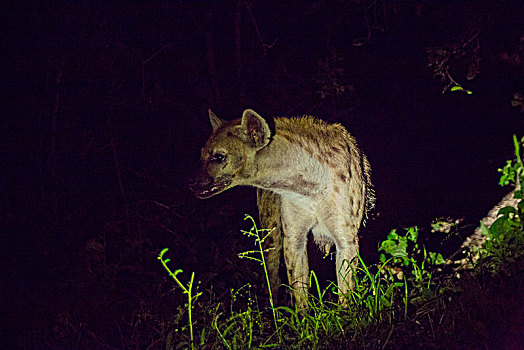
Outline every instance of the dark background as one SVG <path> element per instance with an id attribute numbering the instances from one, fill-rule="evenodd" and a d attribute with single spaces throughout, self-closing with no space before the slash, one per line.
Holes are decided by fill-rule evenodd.
<path id="1" fill-rule="evenodd" d="M 523 135 L 524 114 L 511 104 L 513 94 L 524 90 L 524 8 L 521 2 L 361 1 L 276 2 L 256 1 L 228 2 L 3 2 L 1 6 L 1 192 L 1 275 L 2 321 L 0 337 L 20 347 L 106 346 L 125 347 L 165 337 L 168 327 L 160 327 L 184 300 L 179 291 L 174 294 L 156 255 L 167 246 L 174 268 L 182 268 L 187 278 L 193 270 L 203 289 L 219 298 L 249 282 L 262 295 L 259 267 L 235 256 L 253 245 L 239 231 L 250 227 L 243 214 L 257 215 L 254 189 L 237 188 L 206 201 L 194 199 L 186 184 L 198 166 L 199 150 L 209 135 L 208 108 L 224 119 L 238 118 L 246 107 L 268 117 L 309 114 L 344 124 L 355 137 L 371 162 L 378 201 L 374 217 L 362 235 L 362 252 L 368 261 L 375 262 L 377 245 L 391 229 L 418 224 L 426 228 L 436 217 L 464 218 L 463 225 L 470 234 L 479 221 L 509 190 L 498 187 L 498 168 L 513 156 L 512 134 Z M 474 93 L 444 91 L 450 78 L 435 76 L 427 48 L 456 51 L 448 60 L 448 75 Z M 477 59 L 479 73 L 468 81 L 468 69 Z M 435 245 L 449 254 L 461 242 L 452 238 L 450 247 Z"/>

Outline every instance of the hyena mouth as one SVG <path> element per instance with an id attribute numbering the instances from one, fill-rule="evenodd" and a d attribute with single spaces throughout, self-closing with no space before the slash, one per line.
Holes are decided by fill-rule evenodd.
<path id="1" fill-rule="evenodd" d="M 223 191 L 223 189 L 222 187 L 214 186 L 208 189 L 200 189 L 200 191 L 195 191 L 196 198 L 197 197 L 201 199 L 206 199 L 211 197 Z"/>
<path id="2" fill-rule="evenodd" d="M 211 178 L 206 178 L 204 179 L 197 179 L 194 183 L 190 184 L 190 189 L 195 193 L 196 197 L 202 199 L 206 199 L 211 197 L 217 194 L 222 192 L 227 189 L 231 182 L 230 180 L 215 181 Z"/>

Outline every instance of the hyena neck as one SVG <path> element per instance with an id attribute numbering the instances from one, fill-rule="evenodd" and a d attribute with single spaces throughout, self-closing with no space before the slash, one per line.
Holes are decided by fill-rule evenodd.
<path id="1" fill-rule="evenodd" d="M 326 173 L 326 169 L 324 165 L 305 151 L 299 144 L 288 138 L 279 134 L 278 130 L 270 144 L 256 154 L 254 161 L 255 161 L 257 170 L 250 185 L 275 192 L 281 195 L 297 195 L 311 197 L 321 193 L 325 189 Z"/>

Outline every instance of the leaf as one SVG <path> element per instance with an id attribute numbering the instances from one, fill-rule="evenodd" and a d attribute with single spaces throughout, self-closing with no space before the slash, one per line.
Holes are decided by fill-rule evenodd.
<path id="1" fill-rule="evenodd" d="M 206 345 L 205 344 L 205 328 L 203 328 L 201 333 L 200 342 L 200 346 Z"/>
<path id="2" fill-rule="evenodd" d="M 418 231 L 417 227 L 410 227 L 408 231 L 408 237 L 411 241 L 416 242 L 418 238 Z"/>
<path id="3" fill-rule="evenodd" d="M 395 257 L 403 257 L 401 258 L 407 257 L 408 253 L 407 255 L 406 249 L 407 247 L 407 243 L 404 239 L 403 241 L 401 241 L 394 247 L 388 251 L 388 253 Z"/>
<path id="4" fill-rule="evenodd" d="M 490 235 L 489 234 L 489 229 L 481 220 L 480 225 L 480 229 L 482 234 L 486 236 Z"/>
<path id="5" fill-rule="evenodd" d="M 517 214 L 517 212 L 516 208 L 510 206 L 507 206 L 502 208 L 498 211 L 497 217 L 498 216 L 500 215 L 507 216 L 510 214 Z"/>
<path id="6" fill-rule="evenodd" d="M 396 234 L 396 230 L 393 230 L 388 234 L 387 239 L 390 240 L 398 240 L 398 236 L 399 237 L 397 233 Z"/>
<path id="7" fill-rule="evenodd" d="M 500 217 L 492 224 L 489 230 L 490 235 L 495 238 L 500 238 L 504 233 L 508 232 L 511 228 L 506 217 Z"/>
<path id="8" fill-rule="evenodd" d="M 438 253 L 438 254 L 434 252 L 430 252 L 430 256 L 433 264 L 436 265 L 437 265 L 445 263 L 445 261 L 443 258 L 442 254 Z"/>
<path id="9" fill-rule="evenodd" d="M 515 152 L 517 159 L 520 155 L 520 146 L 517 138 L 515 134 L 513 136 L 513 140 L 515 151 Z"/>
<path id="10" fill-rule="evenodd" d="M 454 85 L 456 86 L 451 87 L 450 91 L 459 91 L 467 93 L 469 96 L 470 94 L 471 96 L 472 92 L 473 91 L 467 90 L 463 88 L 459 85 Z"/>
<path id="11" fill-rule="evenodd" d="M 517 205 L 518 208 L 521 213 L 524 213 L 524 201 L 522 200 L 521 199 Z"/>
<path id="12" fill-rule="evenodd" d="M 378 251 L 382 250 L 386 252 L 386 253 L 390 253 L 397 245 L 397 243 L 391 240 L 387 240 L 382 242 L 380 247 Z"/>

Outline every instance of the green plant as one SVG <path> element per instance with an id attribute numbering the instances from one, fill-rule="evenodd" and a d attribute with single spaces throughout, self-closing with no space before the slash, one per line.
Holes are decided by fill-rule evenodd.
<path id="1" fill-rule="evenodd" d="M 523 197 L 523 193 L 521 185 L 524 180 L 524 166 L 521 153 L 521 147 L 524 147 L 524 135 L 519 142 L 516 135 L 513 135 L 513 140 L 515 151 L 515 159 L 511 160 L 507 160 L 504 168 L 499 168 L 498 171 L 502 173 L 499 183 L 502 186 L 512 184 L 516 186 L 515 198 L 522 199 Z"/>
<path id="2" fill-rule="evenodd" d="M 168 273 L 182 289 L 184 294 L 187 294 L 187 298 L 188 302 L 186 305 L 188 311 L 189 327 L 190 334 L 191 348 L 194 349 L 194 337 L 193 333 L 192 312 L 193 304 L 202 293 L 197 291 L 196 290 L 196 295 L 193 290 L 194 282 L 194 271 L 192 274 L 190 280 L 186 286 L 181 282 L 177 276 L 178 274 L 184 272 L 180 269 L 175 270 L 177 271 L 172 272 L 170 268 L 166 264 L 171 260 L 168 258 L 164 259 L 164 254 L 170 249 L 166 248 L 160 252 L 158 258 Z"/>
<path id="3" fill-rule="evenodd" d="M 481 221 L 481 232 L 488 237 L 480 251 L 482 257 L 492 256 L 491 263 L 498 266 L 503 262 L 509 259 L 514 259 L 522 254 L 521 249 L 524 244 L 524 207 L 522 183 L 524 180 L 524 166 L 521 151 L 524 147 L 524 137 L 519 141 L 514 134 L 513 140 L 515 151 L 515 159 L 507 161 L 503 168 L 497 170 L 502 173 L 499 183 L 502 186 L 511 185 L 515 185 L 514 197 L 517 201 L 517 206 L 506 206 L 501 208 L 497 214 L 497 218 L 489 228 Z"/>
<path id="4" fill-rule="evenodd" d="M 384 263 L 378 266 L 377 271 L 373 273 L 369 267 L 365 263 L 359 254 L 358 257 L 360 264 L 358 271 L 363 272 L 363 277 L 359 278 L 358 272 L 355 278 L 355 289 L 350 293 L 353 305 L 367 310 L 367 315 L 365 319 L 360 318 L 359 323 L 363 324 L 367 324 L 376 318 L 382 321 L 385 314 L 391 322 L 392 314 L 384 313 L 383 311 L 392 307 L 394 300 L 394 289 L 405 285 L 405 281 L 401 282 L 392 280 L 384 279 L 384 270 L 393 259 L 392 257 L 384 261 Z"/>
<path id="5" fill-rule="evenodd" d="M 256 225 L 255 221 L 252 216 L 246 214 L 244 220 L 251 220 L 252 226 L 249 231 L 242 230 L 241 232 L 251 238 L 254 238 L 256 247 L 258 247 L 255 250 L 247 251 L 237 254 L 242 259 L 244 258 L 256 261 L 261 265 L 264 271 L 265 279 L 269 294 L 269 300 L 275 325 L 275 329 L 278 330 L 278 319 L 276 311 L 274 305 L 272 293 L 267 266 L 265 259 L 264 253 L 263 244 L 265 240 L 271 233 L 274 229 L 258 229 Z"/>
<path id="6" fill-rule="evenodd" d="M 262 324 L 261 313 L 258 309 L 258 305 L 256 305 L 256 298 L 251 297 L 250 286 L 251 285 L 247 284 L 237 290 L 231 290 L 231 299 L 230 316 L 219 325 L 218 320 L 220 315 L 216 316 L 213 321 L 213 326 L 222 342 L 228 349 L 251 348 L 253 345 L 254 330 L 256 325 L 259 329 L 263 329 Z M 238 311 L 234 310 L 234 304 L 239 299 L 244 299 L 247 293 L 247 301 L 242 310 Z"/>
<path id="7" fill-rule="evenodd" d="M 405 235 L 399 235 L 396 230 L 392 230 L 385 241 L 381 243 L 379 250 L 385 252 L 380 254 L 380 261 L 385 265 L 392 264 L 387 270 L 392 278 L 395 276 L 400 280 L 405 277 L 409 280 L 413 280 L 413 285 L 423 291 L 429 290 L 432 282 L 432 268 L 444 263 L 445 261 L 440 253 L 427 251 L 425 247 L 418 244 L 418 227 L 412 227 L 407 229 Z"/>
<path id="8" fill-rule="evenodd" d="M 308 296 L 308 310 L 302 310 L 285 306 L 275 307 L 273 303 L 265 258 L 263 246 L 264 241 L 272 231 L 268 229 L 258 229 L 252 216 L 246 215 L 245 220 L 251 220 L 252 226 L 249 231 L 242 231 L 243 234 L 255 240 L 256 250 L 239 253 L 239 257 L 253 260 L 259 263 L 263 268 L 270 299 L 270 306 L 276 331 L 270 337 L 276 334 L 281 345 L 283 338 L 282 334 L 286 333 L 286 338 L 294 338 L 297 347 L 316 347 L 323 336 L 344 334 L 345 323 L 341 315 L 348 312 L 346 307 L 325 300 L 327 291 L 336 287 L 333 282 L 322 290 L 314 271 L 310 271 L 310 286 L 313 286 L 316 293 Z M 232 328 L 253 318 L 253 310 L 247 309 L 252 313 L 235 315 L 225 322 L 230 325 L 218 333 L 226 347 L 233 348 L 239 345 L 239 337 L 227 339 L 226 331 L 231 332 Z M 262 344 L 266 347 L 271 346 L 268 339 Z M 247 346 L 252 346 L 252 343 L 243 343 Z M 238 323 L 234 327 L 232 323 Z"/>
<path id="9" fill-rule="evenodd" d="M 284 306 L 276 308 L 278 312 L 282 317 L 281 330 L 286 339 L 294 339 L 288 344 L 293 344 L 292 348 L 302 349 L 303 348 L 322 348 L 321 341 L 326 338 L 331 339 L 345 335 L 349 318 L 347 317 L 348 309 L 342 305 L 328 301 L 324 299 L 328 290 L 337 287 L 333 284 L 328 285 L 325 289 L 321 289 L 315 273 L 311 270 L 310 275 L 310 282 L 316 291 L 313 295 L 308 295 L 308 309 L 301 309 Z"/>

